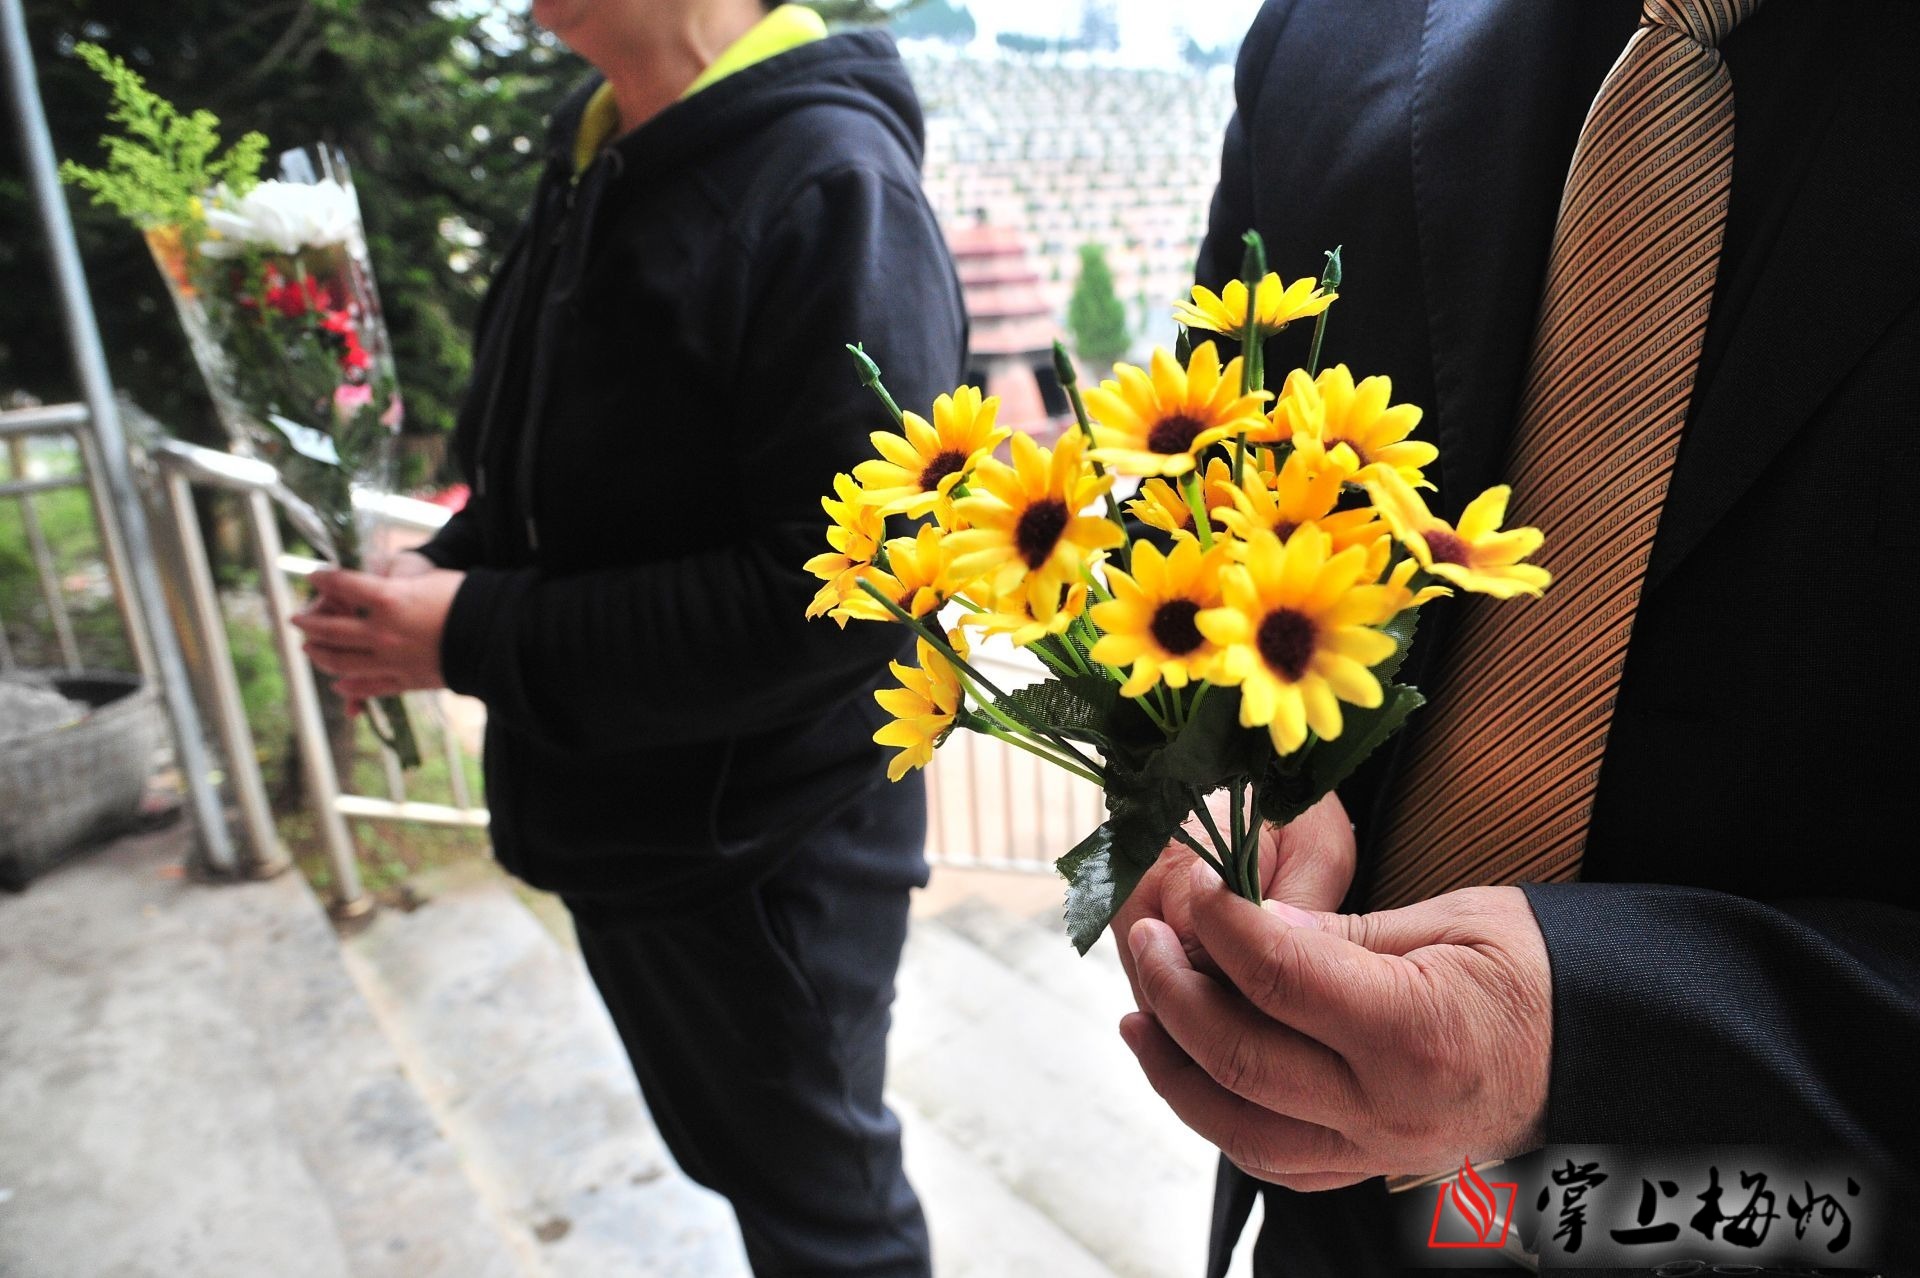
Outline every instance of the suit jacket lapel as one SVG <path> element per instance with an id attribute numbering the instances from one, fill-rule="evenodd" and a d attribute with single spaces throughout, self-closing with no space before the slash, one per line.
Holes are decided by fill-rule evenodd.
<path id="1" fill-rule="evenodd" d="M 1851 67 L 1772 244 L 1756 241 L 1747 248 L 1752 281 L 1723 278 L 1714 323 L 1731 325 L 1718 361 L 1703 371 L 1653 551 L 1646 588 L 1655 588 L 1711 530 L 1901 313 L 1920 297 L 1920 235 L 1915 234 L 1913 210 L 1920 201 L 1920 152 L 1910 137 L 1896 136 L 1896 122 L 1910 117 L 1910 106 L 1894 107 L 1898 95 L 1912 92 L 1907 70 L 1891 65 L 1891 53 L 1911 46 L 1891 37 L 1882 44 L 1881 65 Z M 1736 113 L 1741 77 L 1735 68 Z"/>
<path id="2" fill-rule="evenodd" d="M 1442 450 L 1440 508 L 1451 516 L 1483 488 L 1500 480 L 1522 384 L 1562 187 L 1581 124 L 1599 84 L 1637 23 L 1637 0 L 1552 5 L 1535 0 L 1429 0 L 1413 94 L 1411 144 L 1419 239 L 1435 373 L 1434 438 Z"/>

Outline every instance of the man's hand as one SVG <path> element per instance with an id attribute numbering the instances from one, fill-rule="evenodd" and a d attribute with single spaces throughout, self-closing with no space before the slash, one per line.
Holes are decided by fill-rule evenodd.
<path id="1" fill-rule="evenodd" d="M 1525 897 L 1517 888 L 1470 888 L 1402 909 L 1363 915 L 1316 914 L 1270 900 L 1263 909 L 1234 896 L 1200 863 L 1188 884 L 1193 938 L 1218 965 L 1226 984 L 1193 967 L 1184 939 L 1160 919 L 1142 918 L 1128 933 L 1145 1010 L 1123 1018 L 1120 1030 L 1154 1086 L 1182 1120 L 1252 1176 L 1304 1191 L 1339 1187 L 1379 1174 L 1426 1173 L 1532 1149 L 1540 1143 L 1551 1051 L 1551 979 L 1546 947 Z"/>
<path id="2" fill-rule="evenodd" d="M 406 552 L 390 561 L 389 576 L 328 569 L 312 574 L 316 602 L 292 620 L 307 636 L 307 652 L 315 667 L 335 677 L 338 693 L 354 708 L 367 699 L 445 685 L 440 668 L 440 644 L 447 613 L 465 574 L 436 568 L 418 554 Z"/>
<path id="3" fill-rule="evenodd" d="M 1260 872 L 1263 895 L 1313 912 L 1338 909 L 1351 883 L 1355 862 L 1354 832 L 1339 799 L 1332 793 L 1286 826 L 1263 828 L 1260 844 Z M 1137 921 L 1149 917 L 1165 923 L 1181 941 L 1191 965 L 1203 972 L 1217 974 L 1219 970 L 1194 936 L 1190 892 L 1198 874 L 1213 874 L 1185 844 L 1171 842 L 1133 891 L 1112 923 L 1121 961 L 1133 986 L 1137 1006 L 1149 1010 L 1139 983 L 1134 955 L 1126 940 Z M 1226 793 L 1213 795 L 1211 805 L 1217 826 L 1227 828 Z M 1189 820 L 1190 832 L 1204 843 L 1207 837 L 1195 817 Z"/>

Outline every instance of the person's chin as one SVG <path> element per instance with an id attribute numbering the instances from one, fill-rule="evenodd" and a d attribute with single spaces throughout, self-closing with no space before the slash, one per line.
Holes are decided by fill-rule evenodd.
<path id="1" fill-rule="evenodd" d="M 586 4 L 586 0 L 531 0 L 530 16 L 535 24 L 562 40 L 566 39 L 568 29 L 576 25 Z"/>

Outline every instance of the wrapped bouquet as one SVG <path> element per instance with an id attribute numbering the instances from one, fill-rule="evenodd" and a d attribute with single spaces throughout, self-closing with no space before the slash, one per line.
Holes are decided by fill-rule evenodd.
<path id="1" fill-rule="evenodd" d="M 1298 816 L 1341 783 L 1423 703 L 1417 688 L 1395 681 L 1423 604 L 1458 589 L 1503 598 L 1541 592 L 1549 574 L 1525 561 L 1542 543 L 1536 529 L 1502 529 L 1509 491 L 1499 486 L 1476 497 L 1453 524 L 1434 514 L 1421 494 L 1438 449 L 1412 437 L 1422 410 L 1394 402 L 1390 381 L 1318 362 L 1342 267 L 1337 249 L 1321 275 L 1287 283 L 1265 271 L 1263 246 L 1250 232 L 1245 276 L 1215 294 L 1199 287 L 1174 313 L 1184 330 L 1178 351 L 1155 350 L 1146 369 L 1125 364 L 1082 396 L 1071 361 L 1055 348 L 1079 426 L 1050 448 L 995 425 L 997 402 L 963 386 L 932 404 L 930 420 L 896 406 L 863 351 L 849 348 L 899 426 L 872 437 L 878 456 L 835 480 L 827 551 L 807 564 L 823 582 L 809 615 L 904 624 L 917 633 L 917 662 L 893 666 L 900 685 L 875 695 L 893 718 L 875 738 L 900 750 L 889 770 L 895 780 L 925 763 L 954 729 L 985 733 L 1102 787 L 1109 818 L 1057 862 L 1068 883 L 1066 919 L 1071 940 L 1084 953 L 1169 842 L 1182 841 L 1245 897 L 1259 899 L 1258 831 Z M 1004 635 L 1044 664 L 1046 679 L 1011 691 L 995 686 L 970 660 L 971 635 Z M 1267 339 L 1291 322 L 1315 320 L 1309 360 L 1268 393 L 1260 361 Z M 1114 486 L 1121 476 L 1141 481 L 1124 514 Z M 1236 340 L 1243 354 L 1223 359 L 1208 331 Z M 1227 790 L 1224 821 L 1206 799 Z"/>
<path id="2" fill-rule="evenodd" d="M 220 418 L 236 449 L 272 460 L 297 503 L 294 513 L 302 532 L 328 560 L 344 567 L 362 567 L 362 549 L 351 497 L 354 483 L 386 487 L 403 407 L 369 261 L 357 201 L 344 158 L 329 147 L 284 152 L 276 180 L 259 179 L 268 141 L 252 132 L 218 155 L 217 119 L 204 110 L 185 115 L 147 88 L 139 75 L 97 46 L 82 43 L 75 52 L 109 84 L 116 103 L 110 116 L 125 132 L 103 138 L 108 164 L 101 170 L 66 162 L 62 175 L 139 226 L 164 279 Z M 411 726 L 398 696 L 374 704 L 374 730 L 406 767 L 419 761 Z"/>

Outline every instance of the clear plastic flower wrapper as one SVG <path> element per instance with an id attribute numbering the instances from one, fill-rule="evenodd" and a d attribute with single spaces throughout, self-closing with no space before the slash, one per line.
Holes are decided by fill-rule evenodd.
<path id="1" fill-rule="evenodd" d="M 891 777 L 922 767 L 956 729 L 989 735 L 1102 787 L 1108 819 L 1056 863 L 1067 882 L 1066 926 L 1084 954 L 1168 844 L 1183 843 L 1248 900 L 1260 899 L 1259 831 L 1297 817 L 1337 787 L 1424 703 L 1419 690 L 1396 680 L 1423 605 L 1459 590 L 1502 599 L 1540 595 L 1550 575 L 1528 561 L 1543 541 L 1534 528 L 1504 529 L 1509 490 L 1497 486 L 1468 503 L 1456 525 L 1435 516 L 1422 494 L 1439 450 L 1414 436 L 1422 410 L 1394 400 L 1390 381 L 1319 361 L 1343 266 L 1335 249 L 1321 274 L 1286 282 L 1267 272 L 1260 238 L 1249 232 L 1244 277 L 1215 294 L 1199 287 L 1174 315 L 1185 328 L 1177 351 L 1155 350 L 1146 368 L 1124 364 L 1084 395 L 1063 348 L 1054 353 L 1077 423 L 1052 449 L 994 424 L 998 402 L 964 386 L 931 405 L 931 420 L 895 405 L 871 359 L 852 347 L 861 375 L 892 412 L 899 430 L 873 435 L 877 457 L 838 477 L 827 499 L 829 549 L 806 564 L 822 582 L 809 616 L 907 625 L 917 633 L 916 662 L 894 664 L 898 686 L 875 694 L 892 719 L 874 738 L 896 748 Z M 970 663 L 970 634 L 1005 635 L 1044 664 L 1047 678 L 1008 693 Z M 1267 339 L 1290 323 L 1313 321 L 1309 358 L 1269 392 L 1262 363 Z M 1113 487 L 1122 475 L 1141 481 L 1124 514 Z M 1207 801 L 1225 790 L 1224 821 Z M 1223 360 L 1223 341 L 1243 352 Z"/>
<path id="2" fill-rule="evenodd" d="M 121 135 L 102 138 L 108 162 L 103 170 L 67 163 L 62 173 L 141 228 L 234 449 L 273 462 L 293 500 L 290 515 L 321 556 L 344 568 L 363 567 L 363 547 L 351 497 L 355 484 L 389 489 L 402 404 L 351 177 L 343 155 L 327 146 L 282 152 L 273 179 L 258 178 L 268 144 L 260 134 L 248 134 L 218 156 L 217 120 L 204 110 L 184 115 L 146 88 L 136 73 L 96 46 L 82 44 L 76 50 L 112 87 Z M 374 731 L 405 767 L 418 763 L 417 744 L 402 700 L 387 696 L 372 706 Z"/>

